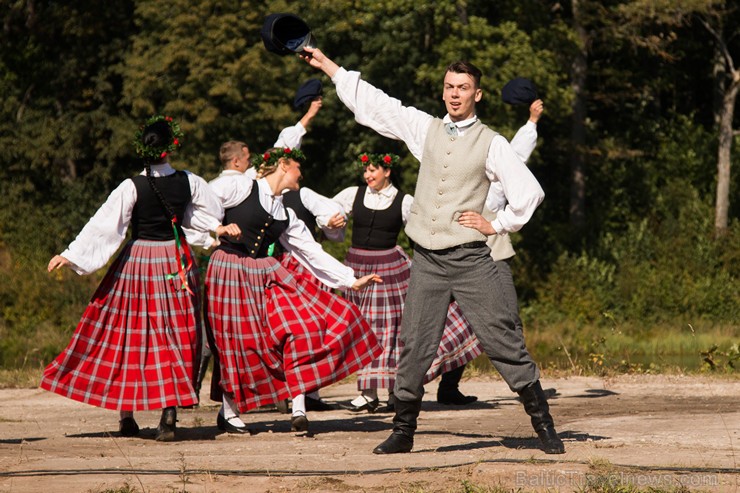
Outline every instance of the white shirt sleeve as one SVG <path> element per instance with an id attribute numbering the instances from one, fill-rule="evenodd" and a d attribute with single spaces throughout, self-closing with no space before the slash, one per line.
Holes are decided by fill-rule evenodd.
<path id="1" fill-rule="evenodd" d="M 431 123 L 434 117 L 415 108 L 403 106 L 399 100 L 391 97 L 360 78 L 360 72 L 349 72 L 343 68 L 339 68 L 332 79 L 336 86 L 338 98 L 354 113 L 357 122 L 372 129 L 386 137 L 404 142 L 413 156 L 420 162 L 423 152 L 423 146 Z"/>
<path id="2" fill-rule="evenodd" d="M 105 202 L 83 228 L 72 243 L 60 255 L 70 261 L 70 266 L 78 275 L 89 275 L 104 266 L 118 249 L 126 237 L 126 232 L 132 216 L 132 212 L 137 198 L 136 187 L 131 179 L 126 179 L 116 189 L 112 191 Z"/>
<path id="3" fill-rule="evenodd" d="M 219 200 L 224 209 L 232 208 L 244 201 L 250 194 L 255 181 L 245 173 L 241 173 L 237 171 L 224 171 L 221 175 L 208 183 L 209 186 Z"/>
<path id="4" fill-rule="evenodd" d="M 198 231 L 207 232 L 215 232 L 220 225 L 224 215 L 224 207 L 219 199 L 203 178 L 188 172 L 187 173 L 190 185 L 191 195 L 191 200 L 186 209 L 182 224 L 183 227 L 187 227 Z"/>
<path id="5" fill-rule="evenodd" d="M 320 281 L 331 288 L 350 288 L 356 281 L 353 269 L 343 264 L 324 251 L 320 244 L 314 240 L 305 223 L 297 218 L 293 210 L 287 207 L 289 223 L 287 230 L 281 235 L 279 241 L 296 259 L 302 265 L 310 271 Z"/>
<path id="6" fill-rule="evenodd" d="M 526 164 L 536 146 L 537 140 L 537 128 L 536 123 L 529 121 L 519 129 L 511 141 L 511 146 L 523 162 Z M 495 212 L 505 207 L 506 203 L 503 187 L 500 182 L 492 182 L 490 186 L 486 202 L 486 207 L 490 210 Z"/>
<path id="7" fill-rule="evenodd" d="M 406 193 L 402 200 L 402 219 L 404 226 L 406 225 L 409 217 L 410 212 L 414 199 L 414 197 Z"/>
<path id="8" fill-rule="evenodd" d="M 347 218 L 342 208 L 338 203 L 327 197 L 321 195 L 309 188 L 305 187 L 301 187 L 299 192 L 303 205 L 316 217 L 316 221 L 326 237 L 332 241 L 341 242 L 344 238 L 344 228 L 329 228 L 327 225 L 329 221 L 334 215 L 339 214 Z"/>
<path id="9" fill-rule="evenodd" d="M 282 130 L 279 135 L 278 138 L 273 147 L 286 147 L 300 149 L 303 136 L 308 132 L 299 121 L 297 124 L 291 127 L 287 127 Z"/>
<path id="10" fill-rule="evenodd" d="M 496 218 L 491 224 L 498 234 L 518 231 L 527 223 L 540 203 L 544 198 L 544 192 L 537 180 L 504 137 L 498 135 L 492 140 L 486 163 L 486 171 L 490 181 L 500 183 L 507 203 L 503 210 L 499 211 Z"/>
<path id="11" fill-rule="evenodd" d="M 537 124 L 531 121 L 527 121 L 517 132 L 510 143 L 521 160 L 526 164 L 535 148 L 537 141 Z"/>
<path id="12" fill-rule="evenodd" d="M 183 231 L 185 234 L 187 242 L 192 246 L 197 246 L 201 247 L 205 249 L 210 249 L 217 242 L 210 233 L 197 230 L 192 228 L 182 227 Z"/>
<path id="13" fill-rule="evenodd" d="M 344 214 L 348 216 L 352 214 L 355 198 L 358 192 L 359 186 L 353 186 L 344 189 L 336 195 L 334 196 L 333 201 L 339 204 Z"/>

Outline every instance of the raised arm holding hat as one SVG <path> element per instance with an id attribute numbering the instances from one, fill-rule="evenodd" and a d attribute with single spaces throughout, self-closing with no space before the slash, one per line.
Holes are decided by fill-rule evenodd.
<path id="1" fill-rule="evenodd" d="M 541 186 L 504 138 L 481 123 L 476 116 L 476 104 L 482 97 L 479 70 L 470 63 L 458 62 L 449 65 L 444 75 L 442 98 L 448 111 L 444 118 L 436 118 L 415 108 L 406 106 L 361 79 L 359 73 L 346 71 L 317 49 L 308 48 L 302 58 L 310 65 L 325 72 L 335 84 L 338 96 L 354 114 L 357 121 L 387 137 L 402 140 L 420 163 L 415 198 L 405 233 L 416 243 L 411 281 L 403 313 L 401 335 L 404 344 L 395 385 L 396 411 L 392 436 L 373 450 L 379 454 L 409 452 L 412 448 L 423 392 L 424 375 L 430 366 L 442 335 L 448 303 L 454 298 L 458 302 L 486 353 L 511 389 L 519 394 L 546 453 L 564 453 L 564 446 L 557 434 L 539 378 L 539 370 L 525 347 L 523 334 L 504 299 L 500 296 L 502 280 L 481 232 L 467 226 L 461 218 L 464 211 L 483 212 L 490 182 L 499 182 L 508 202 L 489 225 L 494 235 L 517 231 L 527 223 L 544 196 Z"/>

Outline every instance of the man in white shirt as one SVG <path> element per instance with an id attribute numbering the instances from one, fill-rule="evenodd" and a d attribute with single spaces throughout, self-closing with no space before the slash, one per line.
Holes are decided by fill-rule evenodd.
<path id="1" fill-rule="evenodd" d="M 394 391 L 396 402 L 393 434 L 372 452 L 379 454 L 411 452 L 423 395 L 423 378 L 432 361 L 443 331 L 447 305 L 452 298 L 458 302 L 487 355 L 512 390 L 519 394 L 546 453 L 564 453 L 564 446 L 557 434 L 539 378 L 539 370 L 526 349 L 522 332 L 502 294 L 502 279 L 485 242 L 486 236 L 517 231 L 528 221 L 544 197 L 543 189 L 506 140 L 480 123 L 475 112 L 476 104 L 482 97 L 479 69 L 466 62 L 457 62 L 449 66 L 444 77 L 443 98 L 448 114 L 441 120 L 412 107 L 404 107 L 400 102 L 362 80 L 359 73 L 346 71 L 317 49 L 307 48 L 302 59 L 331 78 L 337 89 L 338 96 L 354 114 L 356 121 L 387 137 L 403 141 L 420 163 L 416 192 L 406 233 L 416 244 L 410 284 L 404 308 L 401 336 L 404 343 Z M 490 223 L 482 217 L 490 183 L 499 183 L 507 202 Z"/>

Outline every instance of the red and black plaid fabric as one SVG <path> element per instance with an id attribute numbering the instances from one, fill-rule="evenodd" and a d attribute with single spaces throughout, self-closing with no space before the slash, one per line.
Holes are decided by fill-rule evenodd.
<path id="1" fill-rule="evenodd" d="M 135 240 L 127 244 L 109 269 L 86 309 L 67 348 L 45 369 L 40 386 L 45 389 L 75 400 L 108 409 L 132 411 L 157 409 L 173 406 L 189 406 L 199 403 L 192 384 L 199 365 L 201 327 L 198 270 L 195 265 L 189 272 L 188 279 L 194 295 L 182 290 L 180 278 L 168 279 L 168 274 L 177 273 L 174 250 L 176 241 Z"/>
<path id="2" fill-rule="evenodd" d="M 345 378 L 370 362 L 380 353 L 380 347 L 371 329 L 356 307 L 339 297 L 321 289 L 309 282 L 300 283 L 274 258 L 253 259 L 237 252 L 222 248 L 215 251 L 211 257 L 206 278 L 206 315 L 213 334 L 220 366 L 220 388 L 232 395 L 241 412 L 313 391 Z"/>
<path id="3" fill-rule="evenodd" d="M 324 284 L 317 278 L 306 268 L 296 260 L 294 256 L 289 253 L 284 253 L 276 257 L 281 264 L 290 272 L 291 272 L 296 280 L 300 283 L 306 282 L 311 283 L 323 290 L 330 292 L 330 288 Z"/>
<path id="4" fill-rule="evenodd" d="M 411 261 L 400 246 L 387 250 L 367 250 L 350 248 L 345 259 L 345 264 L 353 268 L 357 277 L 375 273 L 383 279 L 383 283 L 375 284 L 364 290 L 348 292 L 346 297 L 359 307 L 373 329 L 383 349 L 382 354 L 370 364 L 358 372 L 358 389 L 393 388 L 402 345 L 399 337 L 403 307 L 410 276 Z M 482 350 L 471 328 L 455 301 L 450 306 L 442 339 L 435 359 L 425 378 L 425 384 L 441 374 L 465 364 L 481 354 Z"/>

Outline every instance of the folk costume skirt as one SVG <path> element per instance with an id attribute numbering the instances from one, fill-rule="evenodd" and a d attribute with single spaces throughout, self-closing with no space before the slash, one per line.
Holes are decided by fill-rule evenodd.
<path id="1" fill-rule="evenodd" d="M 332 292 L 330 288 L 324 284 L 299 262 L 295 258 L 291 253 L 285 253 L 276 257 L 286 270 L 293 274 L 293 275 L 300 285 L 304 283 L 310 283 L 323 290 L 328 292 Z"/>
<path id="2" fill-rule="evenodd" d="M 373 273 L 377 274 L 383 279 L 383 283 L 372 285 L 366 289 L 358 292 L 352 291 L 347 293 L 347 299 L 358 306 L 370 324 L 383 349 L 382 354 L 358 372 L 358 390 L 384 388 L 393 389 L 402 346 L 399 335 L 404 302 L 409 283 L 411 260 L 399 245 L 392 249 L 384 250 L 367 250 L 351 247 L 346 256 L 345 264 L 354 269 L 357 277 Z M 431 367 L 425 375 L 424 383 L 429 382 L 441 374 L 464 365 L 482 353 L 482 348 L 456 302 L 452 302 L 449 306 L 444 332 L 435 358 Z"/>
<path id="3" fill-rule="evenodd" d="M 195 265 L 188 271 L 188 281 L 193 294 L 181 289 L 175 253 L 175 241 L 133 240 L 126 245 L 109 269 L 84 312 L 68 346 L 44 371 L 40 387 L 75 400 L 107 409 L 128 411 L 153 410 L 173 406 L 191 406 L 199 402 L 192 385 L 199 365 L 201 326 L 198 269 Z"/>
<path id="4" fill-rule="evenodd" d="M 300 282 L 273 257 L 254 259 L 242 253 L 222 247 L 212 253 L 206 277 L 206 315 L 220 368 L 220 389 L 232 396 L 241 412 L 281 401 L 302 393 L 308 393 L 347 377 L 372 361 L 381 351 L 374 334 L 357 308 L 347 301 L 308 282 Z"/>

